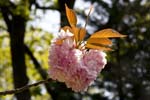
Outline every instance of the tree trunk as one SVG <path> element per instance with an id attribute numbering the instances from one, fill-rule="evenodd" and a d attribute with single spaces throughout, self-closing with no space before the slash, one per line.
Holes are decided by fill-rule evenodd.
<path id="1" fill-rule="evenodd" d="M 13 72 L 14 86 L 15 88 L 19 88 L 24 86 L 28 84 L 28 80 L 29 80 L 26 74 L 25 56 L 24 47 L 24 37 L 25 33 L 26 21 L 23 17 L 19 16 L 13 16 L 11 25 L 11 29 L 8 30 L 12 31 L 10 33 L 10 40 L 11 52 L 12 60 Z M 20 93 L 15 94 L 15 95 L 17 99 L 18 100 L 30 100 L 31 98 L 31 96 L 29 91 L 28 89 Z"/>

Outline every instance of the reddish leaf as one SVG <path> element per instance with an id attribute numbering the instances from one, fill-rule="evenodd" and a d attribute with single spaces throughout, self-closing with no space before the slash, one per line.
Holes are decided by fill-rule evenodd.
<path id="1" fill-rule="evenodd" d="M 68 7 L 65 3 L 66 12 L 67 18 L 71 27 L 74 26 L 76 26 L 77 22 L 76 14 L 75 13 L 72 9 L 68 8 Z"/>
<path id="2" fill-rule="evenodd" d="M 110 40 L 106 38 L 89 38 L 87 41 L 87 43 L 91 43 L 92 45 L 92 43 L 96 44 L 107 45 L 112 45 L 112 44 L 111 40 Z"/>
<path id="3" fill-rule="evenodd" d="M 78 37 L 79 39 L 77 40 L 82 41 L 83 40 L 86 34 L 86 30 L 84 28 L 80 28 L 79 30 Z"/>
<path id="4" fill-rule="evenodd" d="M 82 41 L 84 38 L 86 34 L 86 30 L 84 28 L 72 27 L 72 29 L 76 42 Z"/>
<path id="5" fill-rule="evenodd" d="M 72 29 L 76 43 L 78 42 L 78 38 L 79 28 L 75 27 L 72 27 Z"/>
<path id="6" fill-rule="evenodd" d="M 104 29 L 102 30 L 97 32 L 93 34 L 92 35 L 90 38 L 107 38 L 120 37 L 126 37 L 126 35 L 123 35 L 116 31 L 112 29 Z"/>
<path id="7" fill-rule="evenodd" d="M 93 49 L 101 50 L 108 51 L 112 50 L 110 47 L 97 45 L 95 44 L 86 44 L 86 48 Z"/>

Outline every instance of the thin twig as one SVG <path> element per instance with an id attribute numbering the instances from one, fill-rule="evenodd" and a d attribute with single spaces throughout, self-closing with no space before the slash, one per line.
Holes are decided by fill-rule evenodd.
<path id="1" fill-rule="evenodd" d="M 89 12 L 87 16 L 84 28 L 86 28 L 86 27 L 88 23 L 89 17 L 93 7 L 93 4 L 90 8 Z"/>
<path id="2" fill-rule="evenodd" d="M 19 93 L 23 91 L 32 87 L 37 86 L 41 84 L 47 83 L 52 80 L 49 78 L 48 79 L 37 82 L 29 85 L 23 86 L 23 87 L 11 90 L 4 91 L 0 92 L 0 95 L 9 95 Z"/>

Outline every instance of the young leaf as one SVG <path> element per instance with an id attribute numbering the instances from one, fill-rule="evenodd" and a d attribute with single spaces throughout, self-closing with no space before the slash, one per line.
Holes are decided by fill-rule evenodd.
<path id="1" fill-rule="evenodd" d="M 77 43 L 79 39 L 78 38 L 79 28 L 75 27 L 72 27 L 72 29 L 76 43 Z"/>
<path id="2" fill-rule="evenodd" d="M 71 27 L 74 26 L 76 26 L 77 22 L 76 14 L 75 13 L 72 9 L 68 8 L 68 7 L 65 3 L 66 12 L 67 18 Z"/>
<path id="3" fill-rule="evenodd" d="M 89 38 L 87 41 L 87 43 L 95 44 L 108 45 L 112 45 L 111 39 L 110 41 L 108 38 Z"/>
<path id="4" fill-rule="evenodd" d="M 79 30 L 78 37 L 79 39 L 77 40 L 82 41 L 83 40 L 86 34 L 86 32 L 85 28 L 80 28 Z"/>
<path id="5" fill-rule="evenodd" d="M 86 30 L 84 28 L 72 27 L 72 29 L 75 39 L 76 42 L 81 41 L 83 40 L 86 34 Z"/>
<path id="6" fill-rule="evenodd" d="M 102 30 L 97 32 L 93 34 L 92 34 L 90 38 L 107 38 L 120 37 L 126 37 L 126 35 L 123 35 L 116 31 L 112 29 L 104 29 Z"/>
<path id="7" fill-rule="evenodd" d="M 102 45 L 96 44 L 88 44 L 90 43 L 86 44 L 86 48 L 93 49 L 101 50 L 108 51 L 112 50 L 110 47 Z"/>

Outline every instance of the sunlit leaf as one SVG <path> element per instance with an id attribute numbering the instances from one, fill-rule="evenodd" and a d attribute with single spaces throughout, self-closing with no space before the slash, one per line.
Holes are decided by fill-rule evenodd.
<path id="1" fill-rule="evenodd" d="M 90 38 L 108 38 L 121 37 L 126 37 L 126 35 L 123 35 L 116 31 L 112 29 L 104 29 L 102 30 L 97 32 L 93 34 L 92 34 Z"/>
<path id="2" fill-rule="evenodd" d="M 104 45 L 112 45 L 112 44 L 111 40 L 110 40 L 106 38 L 89 38 L 87 41 L 87 43 L 91 43 L 92 45 L 92 43 Z"/>
<path id="3" fill-rule="evenodd" d="M 84 38 L 86 34 L 86 30 L 84 28 L 80 28 L 79 31 L 78 35 L 79 41 L 82 41 Z"/>
<path id="4" fill-rule="evenodd" d="M 68 7 L 65 3 L 66 12 L 67 18 L 69 22 L 70 26 L 76 26 L 77 22 L 76 14 L 75 13 L 72 9 L 68 8 Z"/>
<path id="5" fill-rule="evenodd" d="M 86 48 L 93 49 L 103 50 L 107 51 L 111 50 L 110 46 L 112 45 L 112 41 L 107 38 L 127 37 L 125 36 L 127 35 L 123 35 L 116 31 L 112 29 L 103 29 L 103 30 L 96 32 L 93 34 L 91 36 L 87 41 L 86 46 L 85 44 Z M 84 28 L 80 28 L 76 27 L 77 21 L 77 19 L 75 13 L 72 9 L 68 8 L 67 5 L 65 5 L 66 9 L 66 13 L 69 23 L 71 27 L 67 26 L 63 27 L 62 29 L 66 31 L 67 30 L 68 30 L 74 34 L 74 38 L 76 42 L 77 46 L 79 44 L 80 46 L 81 41 L 83 41 L 86 34 L 85 26 Z M 62 41 L 61 40 L 56 43 L 61 44 Z"/>
<path id="6" fill-rule="evenodd" d="M 76 42 L 81 41 L 83 40 L 86 34 L 86 30 L 84 28 L 72 27 L 72 29 Z"/>
<path id="7" fill-rule="evenodd" d="M 79 28 L 75 27 L 72 27 L 72 29 L 74 36 L 76 43 L 79 39 L 78 38 Z"/>
<path id="8" fill-rule="evenodd" d="M 86 48 L 93 49 L 101 50 L 108 51 L 113 50 L 111 48 L 103 45 L 95 44 L 88 44 L 90 43 L 86 44 Z"/>

